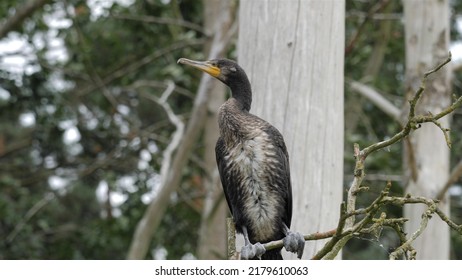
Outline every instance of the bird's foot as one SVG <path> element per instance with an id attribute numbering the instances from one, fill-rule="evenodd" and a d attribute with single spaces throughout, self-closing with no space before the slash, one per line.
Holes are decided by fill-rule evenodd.
<path id="1" fill-rule="evenodd" d="M 305 243 L 304 237 L 301 233 L 297 232 L 291 232 L 289 231 L 286 236 L 283 240 L 284 248 L 288 251 L 293 253 L 297 253 L 297 256 L 300 260 L 303 254 Z"/>
<path id="2" fill-rule="evenodd" d="M 258 242 L 254 244 L 250 244 L 250 243 L 242 247 L 241 252 L 241 259 L 247 260 L 252 259 L 253 259 L 256 257 L 259 259 L 266 251 L 265 247 L 260 243 Z"/>

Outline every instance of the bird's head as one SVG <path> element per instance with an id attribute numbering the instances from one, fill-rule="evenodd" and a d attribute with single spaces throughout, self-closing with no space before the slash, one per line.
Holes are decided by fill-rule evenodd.
<path id="1" fill-rule="evenodd" d="M 214 59 L 206 61 L 196 61 L 184 58 L 179 58 L 178 63 L 182 64 L 189 65 L 202 71 L 207 73 L 221 81 L 229 86 L 232 84 L 243 80 L 247 80 L 247 76 L 240 66 L 235 62 L 231 60 L 227 59 Z"/>

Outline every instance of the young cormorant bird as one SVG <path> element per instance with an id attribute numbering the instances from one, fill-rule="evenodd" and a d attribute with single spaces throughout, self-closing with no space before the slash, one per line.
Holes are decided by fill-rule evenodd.
<path id="1" fill-rule="evenodd" d="M 232 97 L 225 102 L 219 109 L 219 122 L 220 136 L 216 145 L 216 159 L 221 180 L 227 202 L 235 223 L 237 232 L 244 235 L 245 245 L 241 251 L 241 258 L 246 259 L 258 258 L 265 259 L 282 259 L 281 249 L 267 250 L 260 244 L 284 238 L 284 246 L 288 251 L 297 252 L 299 259 L 303 255 L 304 239 L 300 233 L 293 233 L 289 231 L 292 213 L 292 197 L 288 153 L 281 133 L 269 123 L 249 112 L 251 106 L 252 96 L 250 83 L 244 71 L 236 62 L 226 59 L 216 59 L 202 62 L 181 58 L 178 63 L 190 65 L 207 73 L 221 81 L 231 89 Z"/>

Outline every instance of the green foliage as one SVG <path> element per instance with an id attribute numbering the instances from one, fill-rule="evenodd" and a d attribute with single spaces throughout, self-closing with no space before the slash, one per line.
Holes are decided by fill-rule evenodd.
<path id="1" fill-rule="evenodd" d="M 194 57 L 201 46 L 195 42 L 204 34 L 183 27 L 144 21 L 142 17 L 170 18 L 179 21 L 184 14 L 186 19 L 200 25 L 201 17 L 201 3 L 196 1 L 171 1 L 168 5 L 157 1 L 137 1 L 126 8 L 115 2 L 99 17 L 95 16 L 86 1 L 66 1 L 46 5 L 22 24 L 28 28 L 19 30 L 37 58 L 31 61 L 39 70 L 14 75 L 7 67 L 0 69 L 1 87 L 9 93 L 9 98 L 0 102 L 0 209 L 1 217 L 0 223 L 0 259 L 124 259 L 135 228 L 146 208 L 143 196 L 156 191 L 163 149 L 168 143 L 173 129 L 161 107 L 155 103 L 143 97 L 141 93 L 160 97 L 166 86 L 166 81 L 173 80 L 179 88 L 187 82 L 188 88 L 196 86 L 175 62 L 183 51 Z M 162 246 L 168 250 L 168 258 L 176 259 L 195 252 L 200 213 L 196 210 L 191 211 L 191 199 L 177 194 L 182 200 L 174 201 L 152 243 L 152 249 Z M 184 90 L 173 94 L 168 101 L 177 114 L 188 114 L 192 104 L 192 94 Z M 61 39 L 64 44 L 66 60 L 50 59 L 50 52 L 58 48 L 49 43 L 48 36 Z M 0 10 L 3 16 L 11 13 L 10 7 L 18 7 L 22 1 L 5 1 L 1 3 L 9 8 Z M 44 19 L 49 17 L 65 21 L 64 27 L 55 26 Z M 135 87 L 136 81 L 156 82 L 153 87 Z M 110 202 L 107 198 L 108 193 L 122 198 L 123 203 Z M 32 123 L 26 126 L 20 121 L 27 113 Z M 198 168 L 191 164 L 190 176 L 198 173 Z M 101 181 L 109 188 L 101 196 Z M 171 242 L 173 236 L 181 237 L 181 243 Z M 36 43 L 39 37 L 46 41 L 42 46 Z M 69 142 L 65 141 L 73 130 L 74 138 Z M 133 14 L 135 19 L 118 17 Z M 122 183 L 127 177 L 131 183 Z"/>

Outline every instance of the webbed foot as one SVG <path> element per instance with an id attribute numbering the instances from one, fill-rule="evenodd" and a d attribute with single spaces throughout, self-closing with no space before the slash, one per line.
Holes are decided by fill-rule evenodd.
<path id="1" fill-rule="evenodd" d="M 241 259 L 249 260 L 250 259 L 254 259 L 255 257 L 259 259 L 266 251 L 266 250 L 262 244 L 258 242 L 259 243 L 251 244 L 250 243 L 242 247 L 241 252 Z"/>
<path id="2" fill-rule="evenodd" d="M 305 243 L 304 237 L 301 233 L 297 232 L 292 232 L 288 231 L 285 238 L 283 240 L 284 248 L 288 251 L 293 253 L 297 253 L 297 256 L 300 260 L 303 254 Z"/>

